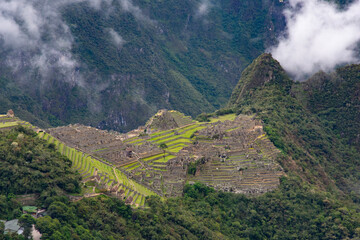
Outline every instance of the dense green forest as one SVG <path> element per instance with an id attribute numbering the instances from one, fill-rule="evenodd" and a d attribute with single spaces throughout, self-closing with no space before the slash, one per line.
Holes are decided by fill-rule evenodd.
<path id="1" fill-rule="evenodd" d="M 201 184 L 189 185 L 185 188 L 183 197 L 169 199 L 163 202 L 157 197 L 152 197 L 147 200 L 149 209 L 132 209 L 120 200 L 104 196 L 82 200 L 71 204 L 66 198 L 58 196 L 49 197 L 45 203 L 50 215 L 36 220 L 36 226 L 43 235 L 43 239 L 203 239 L 342 239 L 359 237 L 360 231 L 360 221 L 359 206 L 354 204 L 349 200 L 339 200 L 330 194 L 303 183 L 299 179 L 283 177 L 281 181 L 280 189 L 262 196 L 250 198 L 240 194 L 217 192 Z"/>
<path id="2" fill-rule="evenodd" d="M 307 101 L 307 106 L 312 112 L 319 116 L 322 121 L 340 137 L 345 139 L 347 143 L 352 145 L 360 149 L 360 114 L 359 110 L 360 104 L 360 86 L 359 82 L 360 78 L 360 65 L 351 65 L 339 68 L 333 74 L 328 74 L 321 72 L 313 76 L 301 85 L 304 90 L 301 94 Z"/>
<path id="3" fill-rule="evenodd" d="M 8 132 L 0 132 L 0 194 L 20 194 L 41 193 L 45 190 L 57 188 L 72 193 L 80 192 L 80 184 L 79 186 L 80 175 L 73 172 L 71 168 L 71 161 L 55 151 L 55 145 L 46 143 L 38 138 L 36 133 L 32 130 L 23 127 L 19 127 Z"/>
<path id="4" fill-rule="evenodd" d="M 254 113 L 264 122 L 265 130 L 274 144 L 283 151 L 282 165 L 289 171 L 294 171 L 309 182 L 321 186 L 325 189 L 337 189 L 332 187 L 334 183 L 342 190 L 348 193 L 354 191 L 359 194 L 357 186 L 360 180 L 358 160 L 360 156 L 359 152 L 348 144 L 347 138 L 339 135 L 339 131 L 346 131 L 358 113 L 350 105 L 346 108 L 342 108 L 342 112 L 350 109 L 353 115 L 346 119 L 338 117 L 343 127 L 336 128 L 322 121 L 323 117 L 314 114 L 309 110 L 319 108 L 320 104 L 328 105 L 328 109 L 332 113 L 330 103 L 335 104 L 341 103 L 346 106 L 346 102 L 336 101 L 358 93 L 351 83 L 358 82 L 359 78 L 351 70 L 347 73 L 354 76 L 349 84 L 342 83 L 343 88 L 337 90 L 339 94 L 330 94 L 326 86 L 332 83 L 323 84 L 325 91 L 317 96 L 322 99 L 326 96 L 333 100 L 316 102 L 311 98 L 307 98 L 308 92 L 306 87 L 308 83 L 296 83 L 291 81 L 277 61 L 268 54 L 263 54 L 245 70 L 230 100 L 229 105 L 235 111 L 249 114 Z M 353 70 L 356 66 L 339 69 L 338 72 L 348 69 Z M 334 114 L 341 115 L 335 111 Z M 337 100 L 333 99 L 336 95 Z"/>

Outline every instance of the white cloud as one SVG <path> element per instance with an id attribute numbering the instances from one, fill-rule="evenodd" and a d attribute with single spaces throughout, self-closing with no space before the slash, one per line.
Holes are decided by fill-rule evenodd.
<path id="1" fill-rule="evenodd" d="M 204 16 L 208 14 L 210 10 L 214 5 L 210 0 L 201 0 L 197 7 L 196 11 L 195 16 L 198 17 Z"/>
<path id="2" fill-rule="evenodd" d="M 287 31 L 285 36 L 279 39 L 279 45 L 269 50 L 272 54 L 282 65 L 285 69 L 298 80 L 303 80 L 310 75 L 320 70 L 329 71 L 341 64 L 360 62 L 355 50 L 360 40 L 360 0 L 356 1 L 343 10 L 339 10 L 336 5 L 320 0 L 290 0 L 290 7 L 284 12 L 287 22 Z"/>
<path id="3" fill-rule="evenodd" d="M 41 75 L 45 78 L 54 71 L 65 75 L 61 78 L 67 82 L 67 76 L 70 76 L 78 64 L 73 58 L 71 54 L 71 49 L 73 40 L 70 32 L 67 26 L 62 20 L 58 9 L 67 4 L 74 2 L 67 0 L 58 2 L 42 0 L 9 0 L 0 2 L 0 43 L 3 51 L 7 49 L 5 63 L 15 71 L 23 72 L 25 69 L 40 70 Z"/>
<path id="4" fill-rule="evenodd" d="M 120 5 L 124 11 L 129 12 L 138 20 L 144 23 L 149 23 L 147 24 L 155 25 L 156 23 L 155 21 L 151 19 L 146 15 L 143 12 L 139 7 L 133 4 L 131 0 L 119 0 L 120 4 Z"/>
<path id="5" fill-rule="evenodd" d="M 12 68 L 14 74 L 25 79 L 30 79 L 28 76 L 35 73 L 38 69 L 43 79 L 53 78 L 83 85 L 82 81 L 82 76 L 76 72 L 80 65 L 72 55 L 73 38 L 70 29 L 62 19 L 60 9 L 71 4 L 85 2 L 95 9 L 100 10 L 109 10 L 113 1 L 118 1 L 123 11 L 129 12 L 139 21 L 146 23 L 155 24 L 155 22 L 145 15 L 139 7 L 133 4 L 131 0 L 60 0 L 56 1 L 46 0 L 0 0 L 0 64 L 3 63 Z M 109 33 L 115 45 L 120 47 L 127 42 L 117 33 L 111 28 Z"/>
<path id="6" fill-rule="evenodd" d="M 110 28 L 108 31 L 109 31 L 109 34 L 111 38 L 115 45 L 119 48 L 123 46 L 126 42 L 117 32 Z"/>

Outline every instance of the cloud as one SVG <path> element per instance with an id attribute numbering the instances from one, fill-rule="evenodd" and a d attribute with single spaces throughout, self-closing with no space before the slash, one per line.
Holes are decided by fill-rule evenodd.
<path id="1" fill-rule="evenodd" d="M 157 24 L 155 23 L 157 22 L 153 20 L 149 17 L 145 15 L 141 9 L 137 6 L 133 4 L 131 0 L 119 0 L 120 5 L 124 11 L 129 12 L 139 21 L 153 25 Z"/>
<path id="2" fill-rule="evenodd" d="M 360 61 L 357 55 L 356 50 L 360 40 L 360 0 L 356 1 L 345 9 L 341 10 L 335 5 L 323 0 L 290 0 L 289 8 L 284 11 L 287 22 L 287 29 L 285 35 L 279 39 L 279 44 L 269 50 L 272 54 L 293 77 L 297 80 L 303 80 L 310 75 L 320 70 L 329 71 L 342 64 L 352 63 L 356 63 Z"/>
<path id="3" fill-rule="evenodd" d="M 80 85 L 85 86 L 83 77 L 78 70 L 83 64 L 77 61 L 72 54 L 72 48 L 74 40 L 70 30 L 66 23 L 62 20 L 61 9 L 71 4 L 82 3 L 86 3 L 93 8 L 100 11 L 110 10 L 113 2 L 117 1 L 120 5 L 123 11 L 131 13 L 137 20 L 145 23 L 156 24 L 156 22 L 145 15 L 139 7 L 133 4 L 131 0 L 62 0 L 58 1 L 40 0 L 8 0 L 4 1 L 0 1 L 0 64 L 10 67 L 14 75 L 20 81 L 29 81 L 32 75 L 40 76 L 42 83 L 46 83 L 46 79 L 54 79 Z M 116 46 L 120 47 L 127 42 L 122 37 L 111 28 L 108 33 Z"/>
<path id="4" fill-rule="evenodd" d="M 111 28 L 109 29 L 108 30 L 109 34 L 114 44 L 119 48 L 121 48 L 126 42 L 118 33 Z"/>
<path id="5" fill-rule="evenodd" d="M 12 68 L 15 74 L 20 75 L 28 75 L 35 71 L 39 70 L 39 72 L 43 78 L 47 78 L 55 73 L 61 75 L 62 80 L 80 83 L 81 79 L 73 79 L 72 77 L 78 64 L 71 55 L 71 51 L 73 40 L 71 33 L 68 27 L 62 20 L 58 10 L 65 5 L 74 2 L 69 0 L 59 1 L 33 0 L 9 0 L 0 2 L 0 36 L 1 58 L 8 66 Z M 28 76 L 23 78 L 29 78 Z"/>
<path id="6" fill-rule="evenodd" d="M 39 30 L 40 20 L 35 9 L 25 1 L 5 1 L 0 3 L 0 35 L 1 39 L 6 46 L 10 46 L 17 47 L 21 46 L 25 44 L 27 45 L 32 44 L 39 38 Z"/>
<path id="7" fill-rule="evenodd" d="M 201 0 L 196 10 L 195 16 L 198 17 L 204 16 L 208 14 L 210 10 L 214 5 L 210 0 Z"/>

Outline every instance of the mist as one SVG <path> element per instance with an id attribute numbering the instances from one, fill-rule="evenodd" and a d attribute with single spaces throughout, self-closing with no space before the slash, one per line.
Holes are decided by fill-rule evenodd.
<path id="1" fill-rule="evenodd" d="M 82 85 L 82 80 L 81 76 L 75 74 L 75 70 L 79 65 L 73 57 L 71 51 L 73 40 L 71 33 L 68 27 L 62 20 L 58 10 L 65 5 L 73 2 L 71 1 L 65 1 L 57 2 L 42 0 L 12 0 L 8 1 L 4 1 L 0 3 L 0 43 L 1 49 L 0 54 L 6 65 L 12 69 L 15 74 L 18 72 L 17 77 L 29 80 L 31 74 L 39 73 L 45 79 L 56 73 L 59 79 L 76 84 Z"/>
<path id="2" fill-rule="evenodd" d="M 63 0 L 59 1 L 37 0 L 9 0 L 0 2 L 0 63 L 11 68 L 14 75 L 18 81 L 26 82 L 33 78 L 32 75 L 41 76 L 41 83 L 46 85 L 47 79 L 54 78 L 60 81 L 64 81 L 74 85 L 85 87 L 84 78 L 78 70 L 83 63 L 79 63 L 72 54 L 72 48 L 74 41 L 73 37 L 69 28 L 62 18 L 60 11 L 63 8 L 71 4 L 84 3 L 93 8 L 100 11 L 110 9 L 113 1 L 117 1 L 120 5 L 123 11 L 131 13 L 138 21 L 154 24 L 155 22 L 145 15 L 139 7 L 133 4 L 131 0 Z M 126 43 L 122 37 L 112 29 L 109 29 L 109 37 L 117 47 L 121 47 Z"/>
<path id="3" fill-rule="evenodd" d="M 109 34 L 112 40 L 116 47 L 120 48 L 127 42 L 115 31 L 113 31 L 115 30 L 111 28 L 109 29 L 108 30 Z"/>
<path id="4" fill-rule="evenodd" d="M 359 62 L 359 54 L 357 50 L 360 40 L 360 0 L 356 1 L 341 11 L 337 5 L 321 0 L 289 0 L 289 8 L 284 11 L 287 23 L 287 29 L 283 36 L 279 38 L 279 44 L 267 51 L 272 53 L 273 57 L 278 60 L 287 72 L 297 80 L 301 81 L 320 70 L 328 72 L 340 65 Z"/>
<path id="5" fill-rule="evenodd" d="M 139 21 L 143 23 L 154 25 L 156 24 L 156 22 L 148 17 L 149 16 L 145 15 L 139 7 L 133 4 L 131 0 L 119 0 L 121 6 L 124 11 L 129 12 Z"/>
<path id="6" fill-rule="evenodd" d="M 214 5 L 210 0 L 201 0 L 198 5 L 195 13 L 195 17 L 197 17 L 206 16 Z"/>

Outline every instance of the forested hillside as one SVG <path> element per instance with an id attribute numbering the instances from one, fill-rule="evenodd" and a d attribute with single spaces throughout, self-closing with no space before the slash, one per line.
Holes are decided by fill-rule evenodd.
<path id="1" fill-rule="evenodd" d="M 67 159 L 59 154 L 54 152 L 56 145 L 46 143 L 38 138 L 36 133 L 29 129 L 24 127 L 18 127 L 8 132 L 0 132 L 0 185 L 0 193 L 5 195 L 14 194 L 20 195 L 21 194 L 41 193 L 46 190 L 48 191 L 57 189 L 73 193 L 80 192 L 80 184 L 79 186 L 80 175 L 76 174 L 71 168 L 71 162 Z"/>
<path id="2" fill-rule="evenodd" d="M 306 98 L 307 107 L 314 113 L 318 115 L 328 127 L 334 131 L 339 137 L 344 138 L 346 142 L 360 149 L 360 113 L 359 109 L 360 105 L 360 65 L 351 65 L 337 69 L 334 73 L 328 74 L 321 72 L 313 76 L 307 81 L 301 84 L 303 91 L 298 93 L 299 94 Z"/>
<path id="3" fill-rule="evenodd" d="M 264 129 L 270 139 L 281 152 L 279 162 L 286 174 L 280 178 L 280 183 L 277 188 L 264 194 L 250 197 L 242 194 L 226 193 L 212 189 L 201 183 L 186 184 L 181 197 L 163 199 L 154 195 L 147 197 L 146 202 L 147 208 L 134 209 L 119 199 L 106 195 L 71 202 L 64 193 L 78 192 L 77 185 L 78 175 L 67 170 L 70 163 L 68 159 L 55 153 L 55 145 L 37 139 L 31 131 L 21 127 L 3 134 L 3 149 L 7 159 L 16 159 L 17 163 L 9 167 L 7 161 L 2 161 L 5 167 L 4 173 L 16 167 L 20 169 L 26 179 L 18 177 L 9 182 L 7 173 L 0 175 L 0 183 L 7 184 L 6 189 L 14 189 L 9 192 L 3 191 L 2 202 L 0 206 L 1 217 L 9 219 L 20 216 L 21 205 L 14 199 L 14 194 L 35 192 L 41 194 L 36 204 L 47 209 L 48 216 L 36 219 L 36 227 L 43 235 L 43 239 L 185 239 L 347 239 L 358 238 L 360 234 L 360 200 L 357 186 L 359 181 L 358 166 L 359 152 L 350 145 L 345 135 L 338 134 L 338 129 L 327 123 L 326 119 L 315 111 L 315 107 L 310 111 L 311 89 L 315 89 L 315 80 L 303 83 L 295 83 L 289 78 L 280 65 L 270 54 L 263 54 L 252 63 L 244 72 L 230 99 L 228 107 L 211 114 L 203 115 L 198 119 L 204 119 L 234 112 L 255 116 L 264 123 Z M 37 189 L 37 181 L 42 181 L 41 177 L 31 178 L 44 174 L 34 170 L 43 154 L 51 163 L 41 161 L 51 168 L 50 174 L 56 174 L 40 185 L 44 188 Z M 355 65 L 338 69 L 336 74 L 340 74 L 344 78 L 349 76 L 356 86 L 358 79 L 351 70 L 358 67 Z M 357 88 L 347 87 L 347 95 L 353 96 L 353 92 Z M 65 170 L 67 175 L 59 180 L 57 173 Z M 323 81 L 321 87 L 332 83 L 330 78 Z M 347 119 L 342 121 L 346 127 Z M 22 237 L 13 235 L 14 239 Z M 322 97 L 327 99 L 325 93 Z"/>
<path id="4" fill-rule="evenodd" d="M 318 78 L 325 75 L 320 73 L 305 83 L 295 83 L 290 79 L 277 61 L 272 58 L 270 54 L 263 54 L 258 58 L 244 71 L 243 75 L 234 91 L 229 103 L 229 106 L 239 113 L 255 113 L 264 123 L 264 128 L 275 145 L 283 151 L 284 155 L 282 161 L 283 166 L 290 172 L 294 172 L 309 182 L 317 185 L 324 189 L 335 191 L 334 184 L 340 189 L 346 193 L 354 192 L 359 193 L 358 183 L 360 179 L 359 172 L 359 166 L 357 162 L 360 158 L 360 153 L 349 144 L 349 140 L 356 130 L 356 122 L 359 112 L 356 108 L 358 91 L 357 86 L 359 79 L 356 65 L 338 69 L 334 75 L 335 79 L 329 77 Z M 337 86 L 333 93 L 329 89 L 333 85 Z"/>
<path id="5" fill-rule="evenodd" d="M 42 0 L 8 0 L 0 4 L 0 19 L 19 31 L 7 32 L 0 26 L 0 114 L 12 108 L 20 119 L 11 111 L 0 117 L 0 239 L 26 239 L 33 223 L 44 239 L 108 239 L 360 239 L 360 64 L 340 66 L 332 72 L 319 72 L 303 82 L 294 82 L 277 60 L 264 51 L 275 44 L 286 25 L 283 11 L 289 2 L 276 0 L 221 0 L 113 0 L 52 1 Z M 26 234 L 4 233 L 6 220 L 19 219 L 20 226 L 25 228 Z M 28 200 L 43 212 L 39 216 L 25 214 L 25 204 Z M 339 10 L 354 0 L 328 0 L 339 4 Z M 185 115 L 197 116 L 196 121 Z M 23 120 L 45 129 L 40 129 Z M 116 130 L 124 133 L 99 129 Z"/>
<path id="6" fill-rule="evenodd" d="M 39 30 L 39 39 L 36 47 L 9 47 L 12 43 L 3 43 L 0 71 L 1 87 L 0 111 L 5 112 L 10 108 L 14 109 L 20 117 L 44 127 L 62 125 L 70 123 L 82 123 L 109 129 L 128 131 L 142 124 L 160 108 L 175 109 L 193 116 L 203 112 L 210 112 L 225 105 L 233 87 L 245 66 L 276 41 L 276 37 L 285 26 L 282 14 L 284 4 L 277 0 L 265 1 L 196 1 L 192 0 L 180 1 L 100 1 L 101 5 L 94 7 L 89 0 L 79 3 L 68 1 L 66 5 L 39 1 L 27 2 L 34 11 L 47 17 Z"/>

